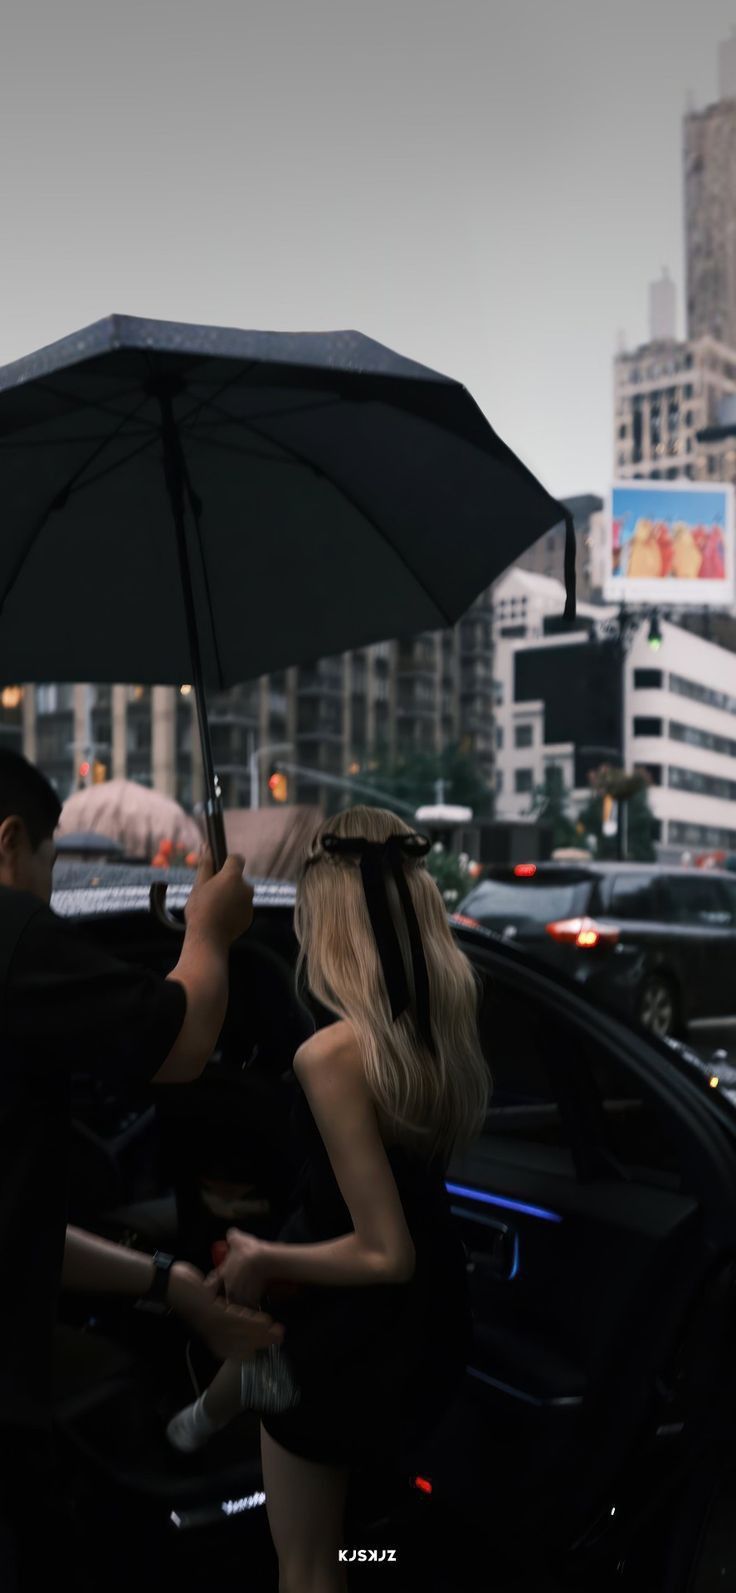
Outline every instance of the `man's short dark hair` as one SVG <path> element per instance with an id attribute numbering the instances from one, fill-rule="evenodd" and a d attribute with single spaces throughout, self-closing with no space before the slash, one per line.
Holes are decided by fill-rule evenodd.
<path id="1" fill-rule="evenodd" d="M 14 751 L 0 750 L 0 823 L 12 815 L 23 819 L 32 848 L 35 852 L 42 842 L 52 836 L 60 817 L 61 805 L 56 792 L 45 776 L 24 757 Z"/>

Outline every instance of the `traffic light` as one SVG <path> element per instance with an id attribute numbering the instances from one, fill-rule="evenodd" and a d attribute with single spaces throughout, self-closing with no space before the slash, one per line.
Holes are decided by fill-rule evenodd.
<path id="1" fill-rule="evenodd" d="M 288 785 L 287 778 L 285 774 L 276 769 L 272 769 L 268 782 L 268 787 L 274 800 L 282 803 L 287 801 L 288 797 Z"/>
<path id="2" fill-rule="evenodd" d="M 79 777 L 86 780 L 90 774 L 90 764 L 88 760 L 83 760 L 79 766 Z"/>

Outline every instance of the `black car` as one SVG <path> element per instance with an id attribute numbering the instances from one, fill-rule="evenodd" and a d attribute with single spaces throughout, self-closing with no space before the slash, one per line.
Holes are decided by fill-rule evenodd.
<path id="1" fill-rule="evenodd" d="M 736 1431 L 736 1094 L 686 1047 L 633 1030 L 586 999 L 558 971 L 482 930 L 458 927 L 456 932 L 482 983 L 481 1026 L 495 1088 L 483 1135 L 448 1171 L 447 1185 L 467 1254 L 475 1321 L 474 1347 L 462 1393 L 432 1438 L 384 1472 L 353 1478 L 345 1542 L 352 1552 L 392 1549 L 392 1562 L 364 1566 L 373 1584 L 438 1593 L 526 1590 L 530 1593 L 703 1593 L 736 1585 L 734 1438 Z M 256 1417 L 244 1413 L 199 1456 L 179 1457 L 164 1442 L 165 1419 L 215 1370 L 202 1346 L 188 1345 L 176 1319 L 152 1320 L 121 1302 L 64 1294 L 59 1325 L 56 1430 L 78 1550 L 74 1586 L 196 1589 L 235 1578 L 243 1593 L 269 1593 L 278 1583 L 265 1517 Z M 289 1053 L 300 1011 L 293 994 L 290 887 L 259 887 L 252 932 L 233 949 L 230 1010 L 217 1052 L 197 1084 L 147 1088 L 135 1101 L 92 1089 L 82 1056 L 74 1080 L 75 1147 L 69 1219 L 143 1249 L 159 1246 L 208 1266 L 210 1244 L 230 1222 L 264 1233 L 277 1221 L 286 1175 L 282 1129 L 294 1082 Z M 76 915 L 75 929 L 164 972 L 177 960 L 178 942 L 120 884 L 109 890 L 101 879 L 84 897 L 59 889 L 53 906 Z"/>
<path id="2" fill-rule="evenodd" d="M 596 1000 L 615 1007 L 659 1036 L 684 1034 L 690 1021 L 736 1014 L 736 990 L 732 973 L 736 965 L 736 877 L 725 871 L 659 867 L 645 864 L 548 862 L 492 868 L 457 908 L 459 919 L 485 926 L 538 956 L 583 985 Z"/>

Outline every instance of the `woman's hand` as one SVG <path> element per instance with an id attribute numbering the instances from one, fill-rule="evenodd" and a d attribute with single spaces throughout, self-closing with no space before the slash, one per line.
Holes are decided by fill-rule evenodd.
<path id="1" fill-rule="evenodd" d="M 236 1305 L 229 1305 L 218 1296 L 218 1280 L 216 1272 L 207 1278 L 189 1263 L 178 1262 L 172 1267 L 169 1285 L 169 1300 L 174 1311 L 200 1336 L 217 1359 L 248 1359 L 260 1349 L 283 1342 L 284 1328 L 265 1313 Z"/>
<path id="2" fill-rule="evenodd" d="M 211 1276 L 225 1289 L 229 1300 L 256 1308 L 260 1302 L 266 1280 L 268 1247 L 266 1243 L 253 1235 L 233 1228 L 227 1232 L 228 1254 Z"/>

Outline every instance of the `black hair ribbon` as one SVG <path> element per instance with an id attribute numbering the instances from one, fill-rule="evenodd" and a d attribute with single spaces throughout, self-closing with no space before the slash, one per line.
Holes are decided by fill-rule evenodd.
<path id="1" fill-rule="evenodd" d="M 360 858 L 360 869 L 367 907 L 384 975 L 393 1021 L 405 1011 L 410 1003 L 410 991 L 397 931 L 392 917 L 386 887 L 386 874 L 389 869 L 395 882 L 406 922 L 412 959 L 418 1028 L 427 1047 L 432 1054 L 436 1054 L 431 1024 L 429 978 L 420 929 L 403 867 L 404 857 L 416 858 L 427 855 L 431 845 L 428 837 L 415 833 L 395 833 L 382 842 L 373 842 L 361 837 L 340 836 L 327 832 L 321 838 L 322 849 L 329 854 L 353 855 Z"/>

